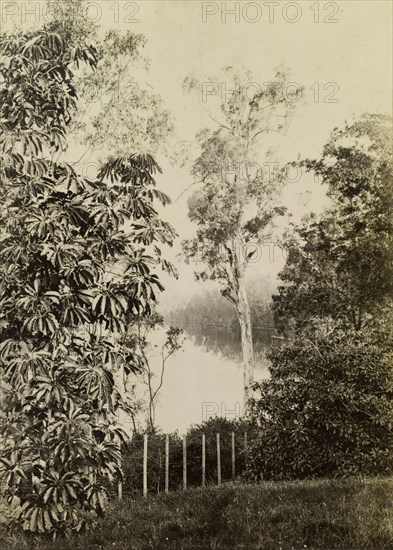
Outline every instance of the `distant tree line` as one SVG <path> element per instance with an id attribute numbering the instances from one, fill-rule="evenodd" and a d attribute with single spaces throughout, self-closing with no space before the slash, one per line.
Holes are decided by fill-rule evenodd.
<path id="1" fill-rule="evenodd" d="M 210 324 L 215 325 L 225 324 L 233 329 L 240 336 L 240 328 L 236 312 L 231 304 L 222 295 L 218 290 L 208 290 L 195 295 L 186 303 L 170 310 L 165 313 L 165 321 L 172 324 L 180 326 L 187 330 L 191 335 L 200 333 L 202 325 Z M 274 328 L 274 321 L 271 306 L 271 297 L 272 289 L 270 281 L 265 279 L 261 276 L 260 278 L 251 280 L 247 284 L 250 305 L 251 323 L 256 327 Z"/>

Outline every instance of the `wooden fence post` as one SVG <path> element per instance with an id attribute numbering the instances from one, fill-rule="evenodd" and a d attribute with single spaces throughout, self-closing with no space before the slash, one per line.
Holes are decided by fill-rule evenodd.
<path id="1" fill-rule="evenodd" d="M 205 434 L 202 434 L 202 487 L 205 487 L 206 483 L 206 441 Z"/>
<path id="2" fill-rule="evenodd" d="M 187 444 L 186 435 L 184 435 L 183 438 L 183 489 L 186 490 L 187 488 Z"/>
<path id="3" fill-rule="evenodd" d="M 118 482 L 118 500 L 120 503 L 123 499 L 123 483 L 121 479 Z M 119 449 L 121 452 L 121 445 L 119 442 Z"/>
<path id="4" fill-rule="evenodd" d="M 120 480 L 118 483 L 118 499 L 120 503 L 123 499 L 123 482 Z"/>
<path id="5" fill-rule="evenodd" d="M 221 483 L 221 458 L 220 439 L 220 435 L 221 434 L 217 433 L 217 482 L 220 487 Z"/>
<path id="6" fill-rule="evenodd" d="M 147 496 L 148 489 L 147 482 L 147 468 L 148 448 L 148 435 L 144 433 L 144 441 L 143 462 L 143 497 Z"/>
<path id="7" fill-rule="evenodd" d="M 232 478 L 234 481 L 236 473 L 235 470 L 235 434 L 236 433 L 232 432 L 231 436 L 231 440 L 232 458 Z"/>
<path id="8" fill-rule="evenodd" d="M 165 493 L 169 493 L 169 434 L 166 434 L 165 449 Z"/>
<path id="9" fill-rule="evenodd" d="M 244 436 L 244 444 L 245 462 L 245 468 L 249 467 L 248 466 L 248 441 L 247 434 L 245 431 Z"/>

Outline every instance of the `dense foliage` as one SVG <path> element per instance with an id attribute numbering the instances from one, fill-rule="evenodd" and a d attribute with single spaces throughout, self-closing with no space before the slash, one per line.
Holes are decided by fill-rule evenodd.
<path id="1" fill-rule="evenodd" d="M 334 130 L 319 161 L 306 160 L 302 164 L 307 168 L 314 171 L 328 188 L 328 195 L 332 202 L 331 208 L 319 219 L 312 215 L 295 231 L 287 236 L 288 260 L 280 276 L 283 283 L 274 301 L 276 319 L 283 331 L 289 333 L 303 326 L 312 324 L 313 319 L 329 319 L 345 327 L 351 327 L 356 330 L 388 322 L 387 317 L 392 291 L 392 154 L 391 123 L 388 117 L 377 115 L 365 115 L 358 120 L 342 129 Z"/>
<path id="2" fill-rule="evenodd" d="M 301 478 L 305 477 L 359 474 L 388 474 L 392 467 L 392 382 L 391 363 L 386 338 L 374 332 L 341 330 L 326 331 L 322 328 L 304 332 L 290 344 L 274 350 L 272 354 L 271 379 L 259 386 L 260 395 L 255 404 L 254 414 L 260 431 L 251 453 L 252 457 L 251 474 L 257 478 Z"/>
<path id="3" fill-rule="evenodd" d="M 127 30 L 124 34 L 111 28 L 103 37 L 95 36 L 97 47 L 97 69 L 93 72 L 85 70 L 78 75 L 77 83 L 80 99 L 80 107 L 72 125 L 72 137 L 86 146 L 81 160 L 87 160 L 92 152 L 104 157 L 108 148 L 114 156 L 127 155 L 130 150 L 155 155 L 162 149 L 172 129 L 172 122 L 169 112 L 163 108 L 162 101 L 147 82 L 143 84 L 148 79 L 147 62 L 141 55 L 146 41 L 144 36 Z"/>
<path id="4" fill-rule="evenodd" d="M 154 270 L 155 266 L 169 267 L 161 259 L 160 244 L 171 244 L 174 234 L 169 224 L 161 221 L 153 205 L 155 198 L 166 204 L 169 197 L 155 189 L 155 174 L 161 170 L 152 157 L 130 151 L 129 156 L 109 159 L 101 168 L 95 180 L 79 176 L 70 164 L 57 160 L 67 147 L 67 129 L 78 105 L 74 74 L 78 67 L 86 63 L 94 69 L 97 62 L 97 50 L 70 35 L 66 42 L 61 34 L 46 28 L 33 32 L 2 36 L 0 43 L 0 129 L 0 308 L 1 428 L 2 436 L 1 467 L 10 502 L 18 506 L 18 517 L 25 530 L 36 532 L 68 532 L 83 528 L 86 511 L 102 514 L 105 504 L 105 484 L 121 476 L 121 433 L 116 424 L 118 409 L 124 405 L 115 382 L 115 372 L 121 369 L 125 377 L 137 368 L 137 360 L 120 338 L 130 315 L 149 314 L 162 286 Z"/>
<path id="5" fill-rule="evenodd" d="M 260 429 L 260 441 L 255 443 L 252 473 L 258 477 L 301 477 L 313 475 L 371 474 L 391 472 L 393 456 L 393 390 L 390 319 L 392 280 L 392 156 L 390 122 L 385 116 L 365 115 L 350 125 L 334 131 L 319 161 L 305 161 L 306 166 L 322 176 L 329 189 L 332 206 L 319 221 L 314 215 L 288 236 L 287 244 L 289 252 L 286 265 L 281 274 L 282 285 L 274 298 L 274 310 L 277 323 L 291 340 L 287 345 L 271 352 L 271 380 L 258 385 L 258 396 L 253 405 L 253 417 Z"/>

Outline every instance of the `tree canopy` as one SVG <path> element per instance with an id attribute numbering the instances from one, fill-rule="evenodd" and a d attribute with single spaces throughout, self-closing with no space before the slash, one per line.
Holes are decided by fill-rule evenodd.
<path id="1" fill-rule="evenodd" d="M 304 160 L 303 165 L 317 174 L 327 186 L 332 205 L 320 220 L 312 215 L 287 238 L 288 257 L 286 265 L 280 276 L 283 284 L 274 300 L 277 320 L 282 327 L 289 330 L 292 320 L 295 326 L 310 322 L 314 316 L 334 319 L 357 329 L 383 321 L 392 293 L 392 219 L 391 215 L 392 169 L 391 140 L 389 118 L 379 115 L 365 115 L 358 120 L 342 129 L 334 130 L 319 161 Z"/>
<path id="2" fill-rule="evenodd" d="M 287 238 L 288 258 L 281 276 L 282 284 L 274 298 L 274 311 L 277 323 L 290 339 L 289 343 L 271 352 L 271 379 L 258 386 L 258 396 L 252 405 L 253 418 L 260 428 L 260 440 L 255 445 L 253 472 L 268 477 L 296 477 L 319 475 L 390 473 L 392 468 L 393 430 L 393 389 L 390 317 L 391 291 L 392 209 L 392 152 L 388 118 L 377 115 L 366 115 L 341 129 L 335 129 L 323 151 L 322 158 L 316 161 L 304 160 L 304 165 L 322 175 L 324 183 L 328 185 L 333 206 L 318 219 L 312 215 Z"/>
<path id="3" fill-rule="evenodd" d="M 192 173 L 200 186 L 189 199 L 189 217 L 196 225 L 196 237 L 182 243 L 186 258 L 202 265 L 202 270 L 196 273 L 197 278 L 218 280 L 222 287 L 222 295 L 235 307 L 241 329 L 244 370 L 244 386 L 248 389 L 253 381 L 254 360 L 250 311 L 245 283 L 246 270 L 257 249 L 270 236 L 274 217 L 284 214 L 285 210 L 280 204 L 280 194 L 284 178 L 280 171 L 266 173 L 265 164 L 272 156 L 272 148 L 269 143 L 263 159 L 263 137 L 267 135 L 271 139 L 272 134 L 282 135 L 288 125 L 302 89 L 285 93 L 288 77 L 286 72 L 278 70 L 273 81 L 261 88 L 248 85 L 254 81 L 249 73 L 239 75 L 229 68 L 225 72 L 225 82 L 233 81 L 236 85 L 233 92 L 221 98 L 218 121 L 214 118 L 215 128 L 202 130 L 197 137 L 200 148 L 200 154 L 193 164 Z M 190 79 L 189 86 L 193 89 L 197 84 Z"/>

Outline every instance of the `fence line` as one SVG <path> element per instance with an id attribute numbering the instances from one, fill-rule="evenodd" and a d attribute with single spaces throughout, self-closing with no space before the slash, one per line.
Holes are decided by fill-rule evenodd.
<path id="1" fill-rule="evenodd" d="M 170 435 L 166 433 L 164 443 L 164 464 L 161 459 L 158 461 L 148 456 L 149 443 L 148 445 L 149 435 L 144 433 L 143 438 L 143 454 L 134 455 L 134 459 L 143 460 L 143 496 L 146 497 L 148 493 L 148 463 L 154 463 L 160 466 L 164 466 L 164 489 L 165 493 L 169 493 L 170 470 L 171 466 L 180 466 L 179 461 L 170 461 Z M 236 442 L 235 431 L 230 432 L 230 464 L 227 460 L 227 466 L 230 470 L 229 479 L 235 480 L 236 476 Z M 188 483 L 188 468 L 187 453 L 188 439 L 185 434 L 182 439 L 182 489 L 187 491 Z M 201 442 L 201 474 L 200 483 L 202 487 L 206 487 L 206 434 L 202 433 L 198 438 Z M 221 459 L 222 457 L 221 434 L 216 432 L 216 450 L 217 486 L 221 486 L 222 482 L 222 466 Z M 238 451 L 244 456 L 244 462 L 246 469 L 248 462 L 248 439 L 246 431 L 243 437 L 243 445 L 240 446 Z M 124 491 L 123 482 L 118 482 L 118 500 L 122 501 Z M 193 436 L 190 441 L 195 442 L 197 438 Z"/>

